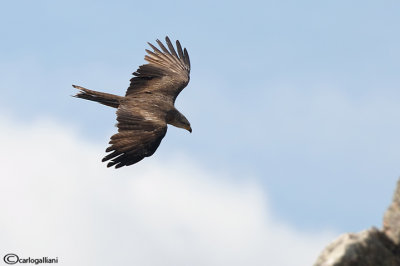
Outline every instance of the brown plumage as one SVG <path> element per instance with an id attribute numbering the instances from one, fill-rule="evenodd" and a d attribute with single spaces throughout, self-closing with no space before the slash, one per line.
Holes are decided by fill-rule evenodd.
<path id="1" fill-rule="evenodd" d="M 89 90 L 80 86 L 72 85 L 79 90 L 75 97 L 98 102 L 111 107 L 117 108 L 118 133 L 112 136 L 109 142 L 110 146 L 105 151 L 110 153 L 104 157 L 102 161 L 109 161 L 107 167 L 115 166 L 117 168 L 134 164 L 146 157 L 151 156 L 156 150 L 167 131 L 167 123 L 190 131 L 192 131 L 188 120 L 173 106 L 178 94 L 189 84 L 190 62 L 186 48 L 182 50 L 180 43 L 176 41 L 177 53 L 168 36 L 166 38 L 167 49 L 160 40 L 156 40 L 161 50 L 149 43 L 153 51 L 146 50 L 147 54 L 144 59 L 150 63 L 141 66 L 134 72 L 125 96 L 121 96 Z"/>

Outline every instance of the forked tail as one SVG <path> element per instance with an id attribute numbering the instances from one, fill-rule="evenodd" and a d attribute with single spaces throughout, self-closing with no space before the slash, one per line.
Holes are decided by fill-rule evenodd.
<path id="1" fill-rule="evenodd" d="M 124 97 L 119 96 L 111 94 L 99 92 L 87 89 L 76 85 L 71 85 L 75 88 L 79 90 L 79 91 L 74 97 L 80 98 L 88 100 L 97 102 L 111 107 L 118 108 L 120 103 L 120 102 Z"/>

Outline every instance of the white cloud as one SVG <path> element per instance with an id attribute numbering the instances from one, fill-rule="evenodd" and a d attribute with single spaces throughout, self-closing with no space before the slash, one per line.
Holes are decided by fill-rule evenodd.
<path id="1" fill-rule="evenodd" d="M 0 155 L 0 207 L 1 211 L 0 228 L 0 257 L 10 252 L 26 257 L 59 256 L 60 265 L 223 265 L 311 265 L 323 247 L 333 238 L 333 234 L 325 232 L 305 233 L 294 229 L 271 216 L 265 194 L 255 183 L 246 178 L 232 178 L 228 173 L 211 173 L 186 157 L 177 155 L 167 159 L 157 157 L 145 160 L 137 165 L 120 170 L 108 169 L 99 161 L 105 148 L 84 142 L 72 130 L 48 121 L 37 121 L 28 125 L 18 124 L 2 117 L 0 121 L 0 135 L 2 151 Z"/>

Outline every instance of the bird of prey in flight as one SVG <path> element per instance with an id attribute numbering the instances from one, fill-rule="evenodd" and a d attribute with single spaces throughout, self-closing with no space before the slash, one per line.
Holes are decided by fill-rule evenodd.
<path id="1" fill-rule="evenodd" d="M 97 102 L 110 107 L 116 108 L 118 132 L 111 137 L 107 150 L 108 154 L 102 159 L 103 162 L 108 161 L 107 167 L 113 167 L 118 168 L 134 164 L 151 155 L 156 151 L 167 131 L 167 124 L 192 131 L 189 121 L 173 106 L 178 95 L 189 83 L 190 67 L 189 55 L 186 48 L 182 49 L 180 42 L 176 40 L 176 50 L 167 36 L 166 38 L 167 49 L 161 41 L 157 40 L 160 49 L 148 42 L 153 51 L 148 50 L 145 59 L 148 63 L 140 66 L 133 74 L 134 77 L 130 80 L 130 85 L 126 92 L 125 96 L 121 96 L 90 90 L 79 86 L 73 85 L 79 92 L 74 97 Z"/>

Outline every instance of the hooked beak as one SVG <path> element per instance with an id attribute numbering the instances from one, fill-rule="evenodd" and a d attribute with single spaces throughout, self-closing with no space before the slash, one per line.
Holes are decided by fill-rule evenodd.
<path id="1" fill-rule="evenodd" d="M 191 133 L 192 133 L 192 129 L 191 126 L 187 126 L 186 129 L 187 130 Z"/>

